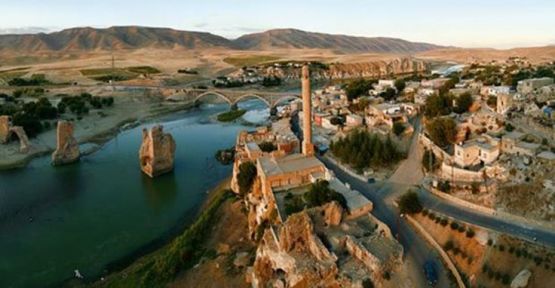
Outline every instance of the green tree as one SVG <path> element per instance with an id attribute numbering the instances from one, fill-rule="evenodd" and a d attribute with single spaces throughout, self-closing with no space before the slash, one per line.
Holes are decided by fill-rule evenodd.
<path id="1" fill-rule="evenodd" d="M 394 88 L 388 87 L 385 91 L 381 92 L 379 96 L 382 97 L 385 101 L 389 101 L 394 100 L 397 94 L 396 90 Z"/>
<path id="2" fill-rule="evenodd" d="M 406 83 L 404 79 L 397 79 L 394 83 L 395 88 L 396 88 L 398 93 L 402 93 L 406 86 Z"/>
<path id="3" fill-rule="evenodd" d="M 424 112 L 425 116 L 432 118 L 437 116 L 448 115 L 452 110 L 452 102 L 451 98 L 447 95 L 443 94 L 435 94 L 428 97 L 425 104 L 424 108 Z"/>
<path id="4" fill-rule="evenodd" d="M 455 112 L 461 114 L 469 111 L 469 109 L 472 105 L 474 101 L 473 96 L 469 93 L 465 93 L 456 98 L 455 101 L 456 105 Z"/>
<path id="5" fill-rule="evenodd" d="M 414 214 L 419 213 L 421 212 L 423 208 L 419 200 L 417 193 L 413 191 L 408 191 L 399 198 L 399 208 L 401 213 L 406 214 Z"/>
<path id="6" fill-rule="evenodd" d="M 264 152 L 268 152 L 267 153 L 277 150 L 277 146 L 271 142 L 265 141 L 258 145 L 260 149 Z"/>
<path id="7" fill-rule="evenodd" d="M 308 208 L 313 207 L 321 206 L 327 203 L 334 201 L 338 202 L 343 208 L 347 209 L 347 204 L 346 200 L 343 195 L 337 192 L 329 187 L 329 182 L 325 180 L 319 180 L 311 185 L 310 189 L 304 196 Z"/>
<path id="8" fill-rule="evenodd" d="M 257 175 L 257 170 L 255 164 L 252 162 L 245 162 L 241 164 L 240 163 L 238 176 L 239 194 L 243 196 L 247 194 L 250 190 L 251 189 L 255 179 Z"/>
<path id="9" fill-rule="evenodd" d="M 432 171 L 432 172 L 438 169 L 440 165 L 440 163 L 435 154 L 431 150 L 427 149 L 424 152 L 422 160 L 422 167 L 428 172 Z"/>
<path id="10" fill-rule="evenodd" d="M 457 126 L 455 122 L 452 118 L 446 117 L 440 117 L 433 120 L 427 123 L 426 128 L 431 140 L 437 145 L 441 147 L 445 147 L 455 142 L 457 131 Z"/>
<path id="11" fill-rule="evenodd" d="M 400 122 L 394 122 L 393 127 L 393 131 L 395 135 L 400 136 L 404 132 L 406 128 L 404 124 Z"/>
<path id="12" fill-rule="evenodd" d="M 366 80 L 362 78 L 353 81 L 348 84 L 347 85 L 345 89 L 348 99 L 352 101 L 352 100 L 364 95 L 368 95 L 368 90 L 372 89 L 372 85 L 377 81 L 373 80 Z"/>

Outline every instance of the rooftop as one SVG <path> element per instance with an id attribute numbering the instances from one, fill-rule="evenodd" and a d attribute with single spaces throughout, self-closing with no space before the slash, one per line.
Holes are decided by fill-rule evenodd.
<path id="1" fill-rule="evenodd" d="M 281 158 L 275 158 L 268 156 L 260 158 L 259 161 L 262 169 L 267 176 L 272 176 L 289 173 L 302 170 L 318 167 L 322 167 L 325 165 L 319 160 L 313 156 L 306 156 L 302 154 L 292 154 Z"/>

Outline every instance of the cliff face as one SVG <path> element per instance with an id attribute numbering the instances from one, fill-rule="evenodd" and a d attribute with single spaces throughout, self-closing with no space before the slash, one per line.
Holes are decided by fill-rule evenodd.
<path id="1" fill-rule="evenodd" d="M 383 76 L 424 72 L 430 68 L 424 61 L 416 60 L 409 58 L 399 58 L 391 61 L 379 61 L 360 63 L 338 64 L 331 65 L 329 71 L 326 72 L 327 78 L 338 79 L 365 77 L 376 77 Z"/>
<path id="2" fill-rule="evenodd" d="M 76 140 L 73 136 L 73 132 L 74 128 L 72 123 L 67 121 L 59 121 L 57 128 L 57 147 L 52 156 L 52 164 L 56 166 L 61 165 L 69 164 L 78 161 L 80 156 L 79 146 Z"/>
<path id="3" fill-rule="evenodd" d="M 347 79 L 363 77 L 381 77 L 393 75 L 397 75 L 419 73 L 425 72 L 430 69 L 430 65 L 426 61 L 418 60 L 408 57 L 402 57 L 391 60 L 375 61 L 355 63 L 344 63 L 330 64 L 328 69 L 316 68 L 311 70 L 311 79 Z M 299 80 L 300 69 L 288 67 L 283 68 L 273 67 L 268 67 L 263 72 L 264 76 L 276 76 L 288 80 Z"/>
<path id="4" fill-rule="evenodd" d="M 168 133 L 164 133 L 162 126 L 159 125 L 154 127 L 149 132 L 147 129 L 143 129 L 143 134 L 142 143 L 139 154 L 140 164 L 142 171 L 150 177 L 155 177 L 172 171 L 174 166 L 174 158 L 176 145 L 172 135 Z"/>

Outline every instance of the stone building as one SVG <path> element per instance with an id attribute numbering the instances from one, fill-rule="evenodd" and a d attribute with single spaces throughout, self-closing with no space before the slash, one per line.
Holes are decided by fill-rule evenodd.
<path id="1" fill-rule="evenodd" d="M 545 77 L 543 78 L 539 78 L 529 79 L 518 81 L 517 87 L 517 91 L 520 93 L 525 94 L 529 94 L 542 87 L 550 85 L 554 83 L 554 79 L 549 77 Z"/>
<path id="2" fill-rule="evenodd" d="M 496 112 L 500 114 L 504 114 L 508 112 L 513 106 L 513 96 L 509 94 L 498 94 L 497 99 Z"/>
<path id="3" fill-rule="evenodd" d="M 403 249 L 401 245 L 381 229 L 378 222 L 368 214 L 352 219 L 345 217 L 345 211 L 334 201 L 323 206 L 312 208 L 290 216 L 282 225 L 272 226 L 265 230 L 259 246 L 254 264 L 247 276 L 253 287 L 362 287 L 363 282 L 369 281 L 378 286 L 384 281 L 383 276 L 385 272 L 395 272 L 402 262 Z"/>
<path id="4" fill-rule="evenodd" d="M 456 164 L 463 168 L 480 164 L 488 165 L 496 161 L 500 153 L 500 141 L 498 139 L 485 135 L 465 142 L 454 145 L 454 160 Z"/>

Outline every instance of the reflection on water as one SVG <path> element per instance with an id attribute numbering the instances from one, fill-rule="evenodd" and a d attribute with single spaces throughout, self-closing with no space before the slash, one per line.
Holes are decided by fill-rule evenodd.
<path id="1" fill-rule="evenodd" d="M 173 172 L 161 176 L 156 179 L 153 179 L 143 174 L 142 177 L 143 186 L 145 189 L 145 194 L 147 202 L 152 209 L 156 212 L 161 212 L 171 204 L 175 200 L 178 190 L 178 184 L 175 178 L 177 176 Z M 163 182 L 159 184 L 156 182 L 162 178 Z"/>

